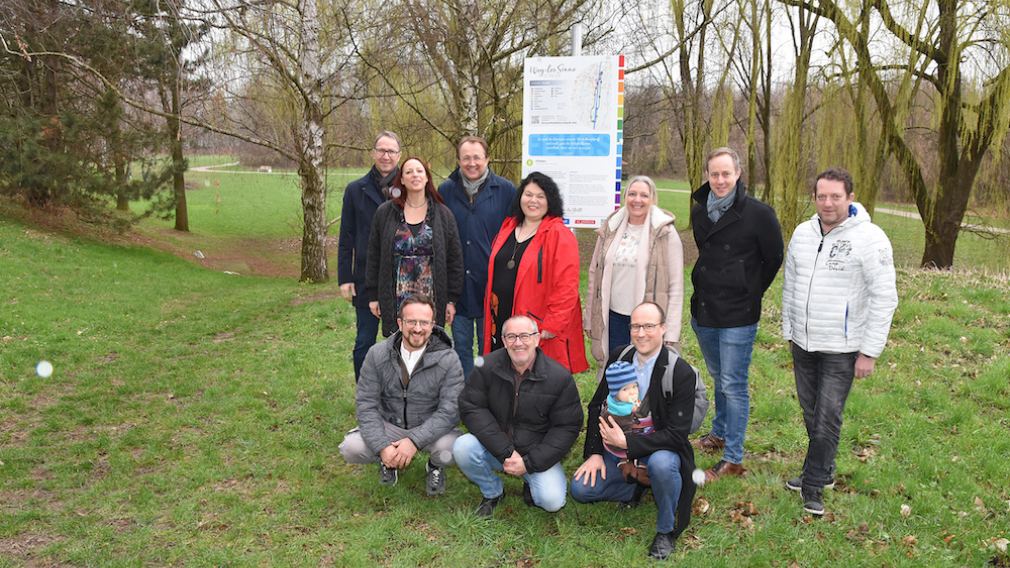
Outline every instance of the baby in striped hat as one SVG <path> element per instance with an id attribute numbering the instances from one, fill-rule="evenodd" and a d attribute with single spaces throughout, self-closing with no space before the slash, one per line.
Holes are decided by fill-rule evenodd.
<path id="1" fill-rule="evenodd" d="M 625 361 L 616 361 L 607 367 L 605 375 L 609 390 L 609 394 L 601 412 L 601 418 L 606 422 L 609 416 L 616 425 L 620 427 L 624 433 L 647 434 L 653 431 L 652 419 L 647 406 L 641 404 L 637 375 L 632 364 Z M 625 450 L 604 445 L 608 451 L 619 458 L 623 459 L 627 457 Z"/>

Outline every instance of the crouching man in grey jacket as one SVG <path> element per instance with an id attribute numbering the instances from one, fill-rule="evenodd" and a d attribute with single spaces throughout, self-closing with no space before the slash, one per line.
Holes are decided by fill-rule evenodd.
<path id="1" fill-rule="evenodd" d="M 379 461 L 379 482 L 384 485 L 395 485 L 399 470 L 408 467 L 419 449 L 428 453 L 426 492 L 431 497 L 445 492 L 444 467 L 453 463 L 452 450 L 454 442 L 461 433 L 457 428 L 459 422 L 458 397 L 463 385 L 462 367 L 444 330 L 434 325 L 434 303 L 428 296 L 414 295 L 405 299 L 400 307 L 397 321 L 399 331 L 371 348 L 366 355 L 357 385 L 356 400 L 357 427 L 348 433 L 338 449 L 348 463 L 363 464 Z"/>

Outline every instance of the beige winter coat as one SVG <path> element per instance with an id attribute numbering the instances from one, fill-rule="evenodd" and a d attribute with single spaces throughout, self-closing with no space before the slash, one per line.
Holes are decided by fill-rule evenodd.
<path id="1" fill-rule="evenodd" d="M 637 267 L 639 283 L 634 291 L 625 291 L 636 295 L 635 304 L 649 300 L 663 307 L 666 313 L 666 330 L 664 341 L 668 343 L 680 342 L 683 299 L 683 247 L 674 223 L 676 217 L 670 212 L 653 206 L 645 222 L 651 229 L 645 233 L 647 241 L 640 246 Z M 610 216 L 597 231 L 598 236 L 589 270 L 589 281 L 583 320 L 585 329 L 591 340 L 592 354 L 600 364 L 606 361 L 609 353 L 607 324 L 609 317 L 612 274 L 607 252 L 613 243 L 621 238 L 627 226 L 627 207 L 621 207 Z"/>

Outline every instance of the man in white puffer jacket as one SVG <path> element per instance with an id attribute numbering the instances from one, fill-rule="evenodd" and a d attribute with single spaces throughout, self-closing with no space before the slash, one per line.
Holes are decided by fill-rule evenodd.
<path id="1" fill-rule="evenodd" d="M 794 231 L 786 256 L 783 289 L 783 335 L 791 343 L 797 392 L 809 441 L 801 477 L 785 482 L 788 489 L 801 492 L 805 511 L 818 516 L 824 514 L 823 488 L 833 487 L 834 462 L 840 435 L 843 409 L 854 378 L 870 376 L 885 345 L 898 300 L 891 244 L 883 231 L 873 223 L 862 205 L 855 203 L 851 176 L 842 169 L 830 169 L 817 176 L 813 196 L 817 214 Z"/>

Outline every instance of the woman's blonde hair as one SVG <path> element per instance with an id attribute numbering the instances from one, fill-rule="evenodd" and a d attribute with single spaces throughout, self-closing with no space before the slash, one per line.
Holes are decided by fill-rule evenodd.
<path id="1" fill-rule="evenodd" d="M 649 176 L 641 175 L 632 177 L 625 186 L 622 198 L 622 203 L 626 200 L 628 189 L 634 184 L 640 182 L 646 184 L 650 191 L 650 196 L 654 205 L 658 201 L 657 194 L 657 187 L 654 181 Z"/>

